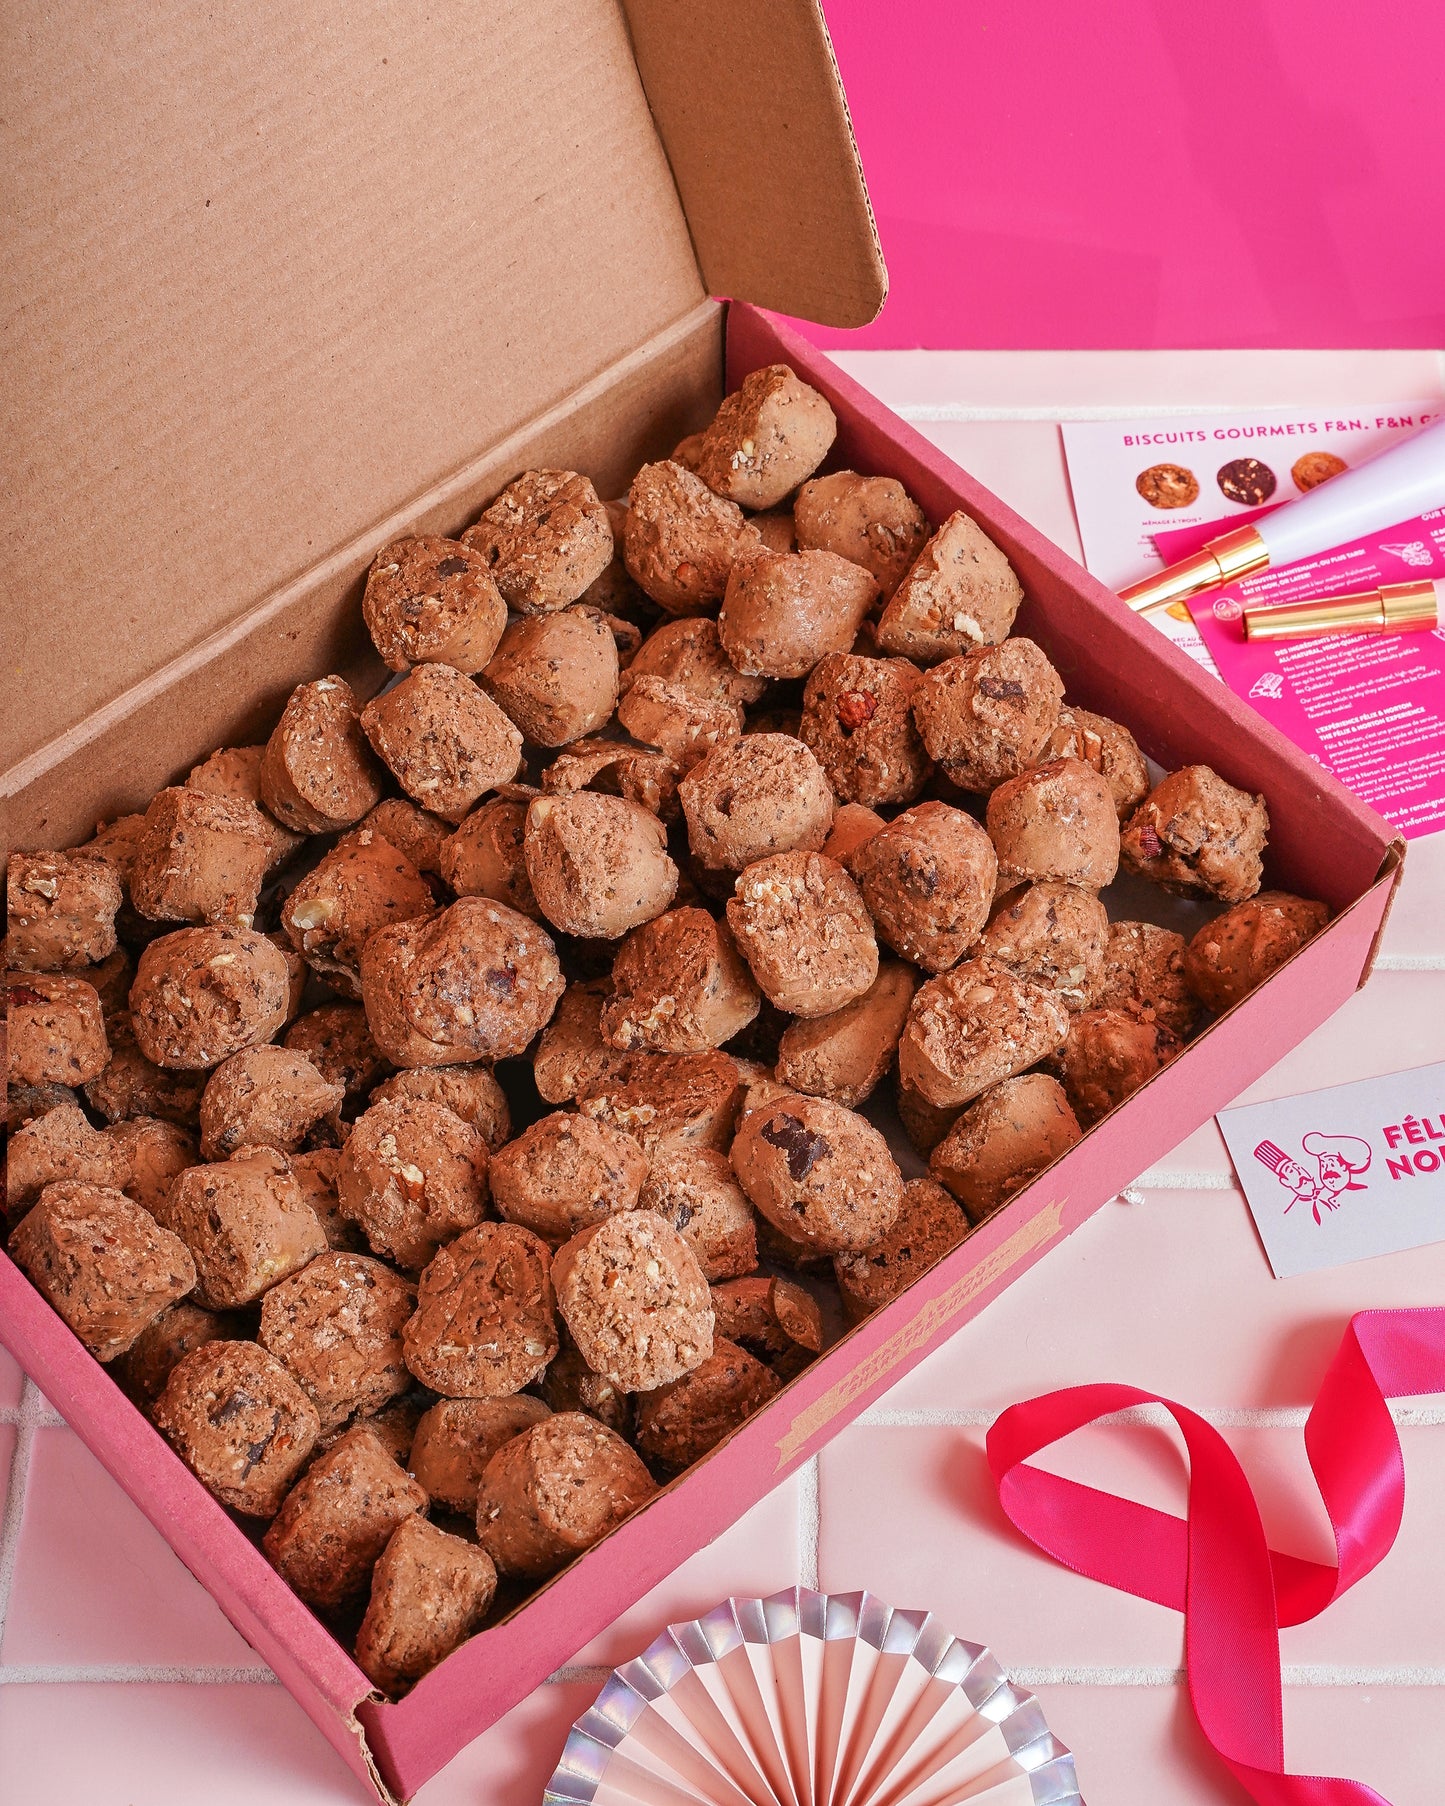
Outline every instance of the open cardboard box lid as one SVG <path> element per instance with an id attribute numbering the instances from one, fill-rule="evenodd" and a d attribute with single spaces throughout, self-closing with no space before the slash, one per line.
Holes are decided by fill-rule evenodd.
<path id="1" fill-rule="evenodd" d="M 696 311 L 711 293 L 739 297 L 832 325 L 861 325 L 882 306 L 886 277 L 831 47 L 816 0 L 486 0 L 269 0 L 213 10 L 167 0 L 127 9 L 83 1 L 27 10 L 9 30 L 11 249 L 4 276 L 16 382 L 5 404 L 13 476 L 3 602 L 7 706 L 0 721 L 0 791 L 11 795 L 87 720 L 164 666 Z"/>

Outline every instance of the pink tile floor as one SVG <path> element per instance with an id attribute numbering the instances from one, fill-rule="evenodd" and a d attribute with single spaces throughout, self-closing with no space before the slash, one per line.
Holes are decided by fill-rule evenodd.
<path id="1" fill-rule="evenodd" d="M 1301 1553 L 1329 1557 L 1328 1533 L 1310 1490 L 1298 1427 L 1346 1318 L 1356 1308 L 1445 1301 L 1445 1245 L 1282 1283 L 1271 1279 L 1212 1122 L 1190 1138 L 965 1329 L 797 1475 L 619 1621 L 424 1788 L 417 1806 L 527 1806 L 538 1801 L 571 1721 L 589 1704 L 606 1667 L 639 1651 L 661 1627 L 735 1593 L 768 1592 L 798 1581 L 840 1591 L 867 1586 L 901 1605 L 933 1607 L 961 1635 L 990 1643 L 1021 1682 L 1037 1690 L 1053 1728 L 1077 1753 L 1081 1783 L 1096 1806 L 1210 1806 L 1243 1801 L 1200 1739 L 1179 1680 L 1181 1624 L 1172 1614 L 1082 1581 L 1023 1547 L 1000 1517 L 980 1454 L 985 1426 L 1007 1402 L 1092 1378 L 1125 1380 L 1187 1401 L 1225 1428 L 1253 1480 L 1274 1540 Z M 366 1796 L 198 1585 L 2 1352 L 0 1359 L 0 1806 L 324 1806 Z M 1062 544 L 1078 550 L 1056 427 L 1059 418 L 1248 403 L 1364 400 L 1445 392 L 1445 364 L 1433 354 L 1046 354 L 852 353 L 839 359 Z M 1410 1489 L 1402 1538 L 1384 1566 L 1318 1622 L 1285 1633 L 1287 1751 L 1294 1768 L 1367 1778 L 1397 1806 L 1439 1806 L 1445 1749 L 1445 1398 L 1399 1408 Z M 1377 973 L 1366 990 L 1252 1090 L 1259 1098 L 1445 1058 L 1445 835 L 1414 844 Z M 1061 1456 L 1060 1470 L 1178 1508 L 1183 1464 L 1168 1434 L 1140 1424 L 1106 1428 Z"/>

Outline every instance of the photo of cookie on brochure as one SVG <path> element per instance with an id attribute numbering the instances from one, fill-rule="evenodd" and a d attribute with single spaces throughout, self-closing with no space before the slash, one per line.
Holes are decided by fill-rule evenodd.
<path id="1" fill-rule="evenodd" d="M 1136 492 L 1154 509 L 1173 510 L 1189 506 L 1197 500 L 1200 492 L 1197 478 L 1191 470 L 1181 465 L 1167 462 L 1154 465 L 1139 473 L 1135 481 Z"/>
<path id="2" fill-rule="evenodd" d="M 1297 489 L 1305 493 L 1347 470 L 1346 461 L 1333 453 L 1325 451 L 1312 451 L 1301 455 L 1292 466 L 1291 477 Z"/>
<path id="3" fill-rule="evenodd" d="M 1276 475 L 1268 465 L 1252 456 L 1230 461 L 1221 467 L 1216 474 L 1216 480 L 1225 499 L 1250 507 L 1260 507 L 1270 499 L 1278 485 Z"/>

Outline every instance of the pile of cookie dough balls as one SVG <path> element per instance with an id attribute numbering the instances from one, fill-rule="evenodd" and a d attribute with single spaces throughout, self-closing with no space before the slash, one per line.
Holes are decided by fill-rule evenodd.
<path id="1" fill-rule="evenodd" d="M 737 1430 L 845 1328 L 888 1303 L 1301 947 L 1328 918 L 1323 905 L 1260 888 L 1266 804 L 1202 765 L 1151 778 L 1127 728 L 1072 705 L 1043 648 L 1011 631 L 1024 592 L 1003 551 L 963 512 L 933 523 L 892 476 L 827 469 L 837 423 L 825 398 L 780 365 L 752 373 L 706 427 L 608 501 L 575 471 L 525 471 L 458 538 L 403 538 L 376 555 L 360 606 L 392 681 L 368 701 L 333 674 L 299 685 L 264 746 L 228 747 L 75 850 L 16 854 L 8 864 L 9 1247 L 52 1306 L 384 1691 L 396 1695 Z M 1191 941 L 1147 922 L 1111 920 L 1102 899 L 1120 869 L 1218 906 Z"/>

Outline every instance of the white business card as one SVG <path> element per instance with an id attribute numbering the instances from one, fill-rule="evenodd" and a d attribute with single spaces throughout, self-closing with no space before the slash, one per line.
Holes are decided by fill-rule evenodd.
<path id="1" fill-rule="evenodd" d="M 1275 1275 L 1286 1277 L 1445 1240 L 1445 1064 L 1434 1064 L 1382 1077 L 1220 1112 L 1217 1119 Z"/>

